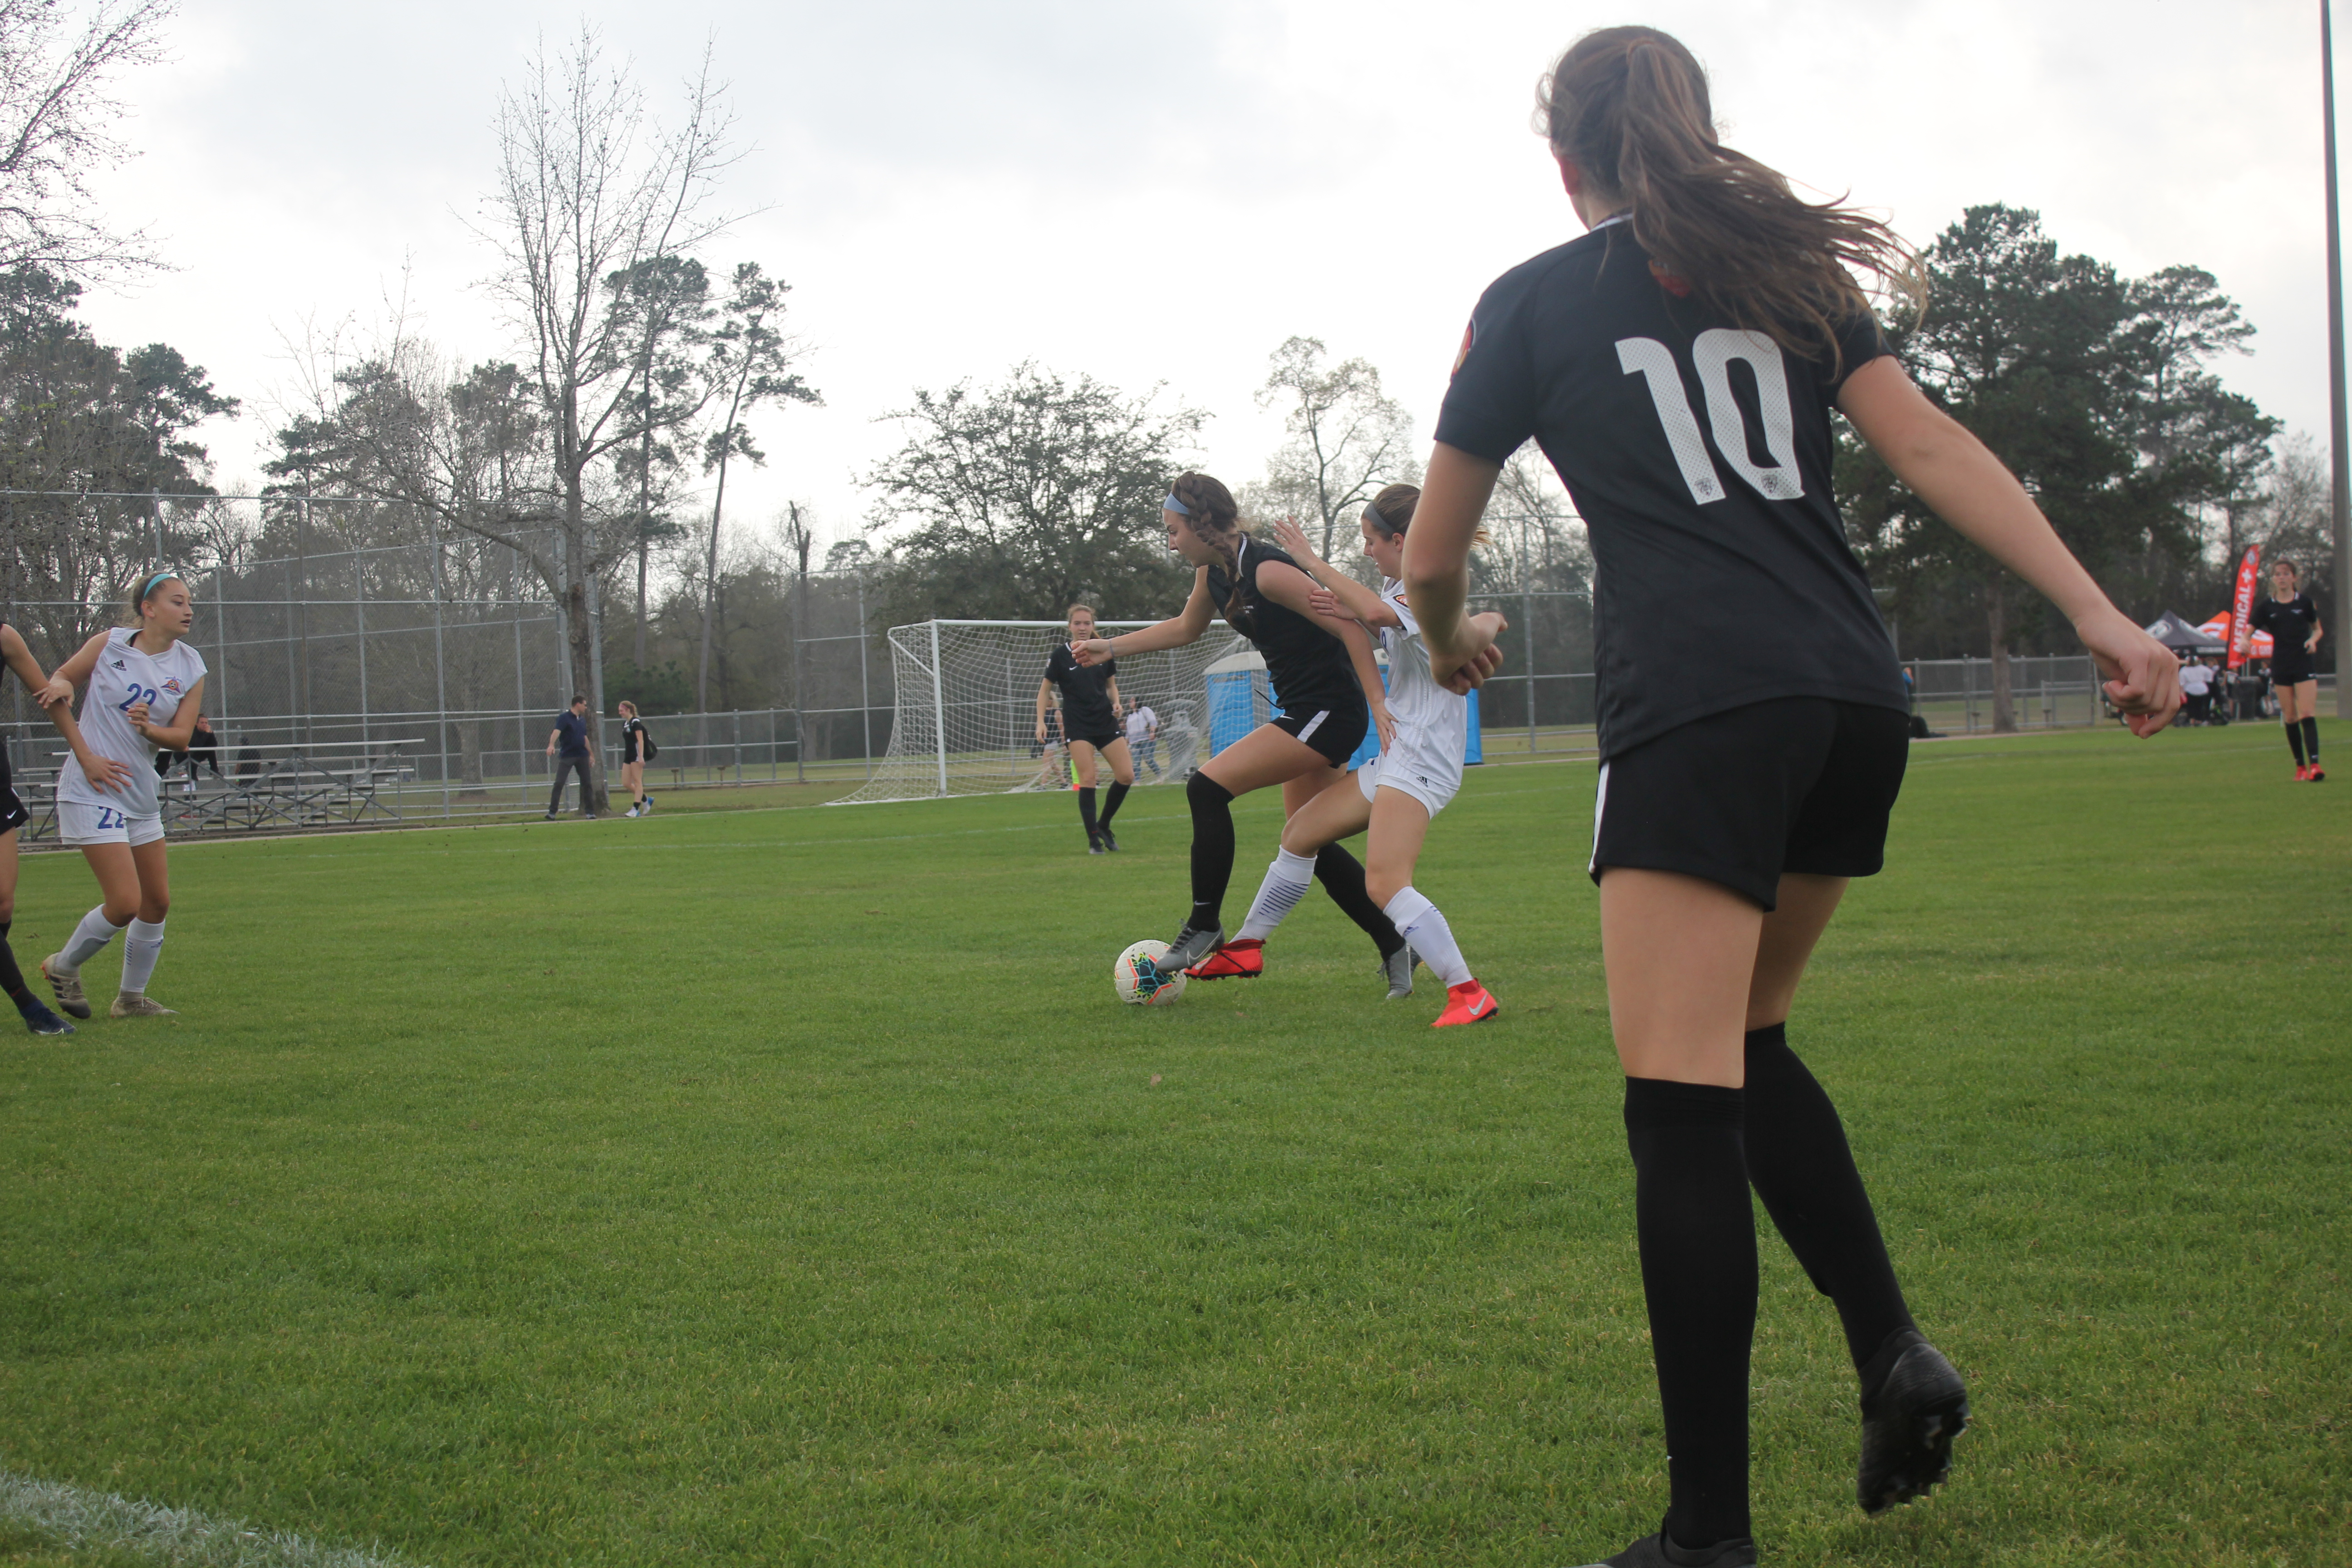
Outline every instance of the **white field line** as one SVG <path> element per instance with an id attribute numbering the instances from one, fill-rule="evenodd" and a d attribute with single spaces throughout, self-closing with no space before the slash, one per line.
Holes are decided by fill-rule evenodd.
<path id="1" fill-rule="evenodd" d="M 109 1550 L 192 1568 L 404 1568 L 404 1558 L 317 1543 L 291 1532 L 258 1530 L 243 1523 L 0 1470 L 0 1518 L 30 1527 L 73 1551 Z"/>

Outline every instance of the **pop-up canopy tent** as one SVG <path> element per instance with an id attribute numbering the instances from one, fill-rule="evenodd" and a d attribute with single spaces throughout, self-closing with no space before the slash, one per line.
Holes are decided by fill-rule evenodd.
<path id="1" fill-rule="evenodd" d="M 2213 636 L 2208 628 L 2193 626 L 2177 613 L 2167 611 L 2156 621 L 2144 627 L 2148 634 L 2176 651 L 2200 655 L 2226 653 L 2227 649 L 2227 616 L 2222 617 L 2224 624 L 2221 636 Z"/>
<path id="2" fill-rule="evenodd" d="M 2231 630 L 2231 616 L 2227 611 L 2215 616 L 2195 629 L 2214 638 L 2225 650 Z M 2273 656 L 2273 640 L 2270 633 L 2256 631 L 2252 636 L 2248 656 L 2252 658 L 2268 659 Z"/>

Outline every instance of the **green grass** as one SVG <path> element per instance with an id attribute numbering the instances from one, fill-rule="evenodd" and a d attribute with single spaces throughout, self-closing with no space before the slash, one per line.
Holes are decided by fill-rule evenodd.
<path id="1" fill-rule="evenodd" d="M 0 1047 L 0 1468 L 401 1554 L 420 1563 L 1576 1563 L 1655 1525 L 1664 1489 L 1591 886 L 1582 875 L 1593 769 L 1580 763 L 1482 770 L 1433 831 L 1423 877 L 1506 1009 L 1496 1025 L 1433 1035 L 1434 994 L 1384 1006 L 1360 936 L 1319 898 L 1293 917 L 1263 982 L 1196 988 L 1171 1010 L 1114 1005 L 1110 958 L 1181 916 L 1187 831 L 1173 791 L 1134 796 L 1117 858 L 1085 857 L 1066 797 L 729 813 L 175 848 L 172 940 L 153 988 L 183 1017 Z M 1832 1313 L 1768 1240 L 1754 1391 L 1758 1530 L 1775 1563 L 2303 1565 L 2352 1559 L 2345 1240 L 2352 784 L 2296 787 L 2273 727 L 2128 738 L 2113 731 L 1917 746 L 1885 876 L 1856 886 L 1801 998 L 1790 1037 L 1840 1099 L 1915 1308 L 1973 1383 L 1978 1418 L 1944 1493 L 1874 1522 L 1852 1507 L 1853 1392 Z M 76 860 L 28 858 L 15 932 L 29 962 L 92 898 Z M 1273 843 L 1275 804 L 1242 802 L 1238 910 Z M 110 1564 L 3 1529 L 0 1563 Z"/>

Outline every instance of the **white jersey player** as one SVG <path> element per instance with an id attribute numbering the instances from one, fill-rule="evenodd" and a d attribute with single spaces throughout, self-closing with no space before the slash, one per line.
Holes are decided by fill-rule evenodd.
<path id="1" fill-rule="evenodd" d="M 170 900 L 156 754 L 187 749 L 200 708 L 207 667 L 185 637 L 193 622 L 193 602 L 185 582 L 172 573 L 158 573 L 133 589 L 127 607 L 134 623 L 93 637 L 57 671 L 40 697 L 73 751 L 59 774 L 57 808 L 62 840 L 80 848 L 99 881 L 102 902 L 87 913 L 65 947 L 40 964 L 63 1010 L 79 1019 L 90 1016 L 79 968 L 127 926 L 122 978 L 110 1015 L 117 1018 L 170 1014 L 144 994 L 160 955 Z M 87 686 L 78 720 L 70 707 L 75 688 Z"/>
<path id="2" fill-rule="evenodd" d="M 1366 863 L 1367 889 L 1418 956 L 1448 985 L 1448 1001 L 1434 1027 L 1482 1022 L 1497 1015 L 1497 1004 L 1472 974 L 1442 912 L 1411 883 L 1431 819 L 1447 805 L 1460 787 L 1467 737 L 1467 699 L 1438 685 L 1400 581 L 1404 538 L 1419 493 L 1412 485 L 1391 485 L 1367 504 L 1361 521 L 1365 552 L 1384 576 L 1378 595 L 1318 559 L 1296 522 L 1277 526 L 1281 545 L 1319 584 L 1312 601 L 1320 613 L 1359 620 L 1379 636 L 1389 664 L 1382 753 L 1357 771 L 1357 791 L 1327 791 L 1293 815 L 1239 937 L 1219 952 L 1234 973 L 1263 973 L 1263 942 L 1305 894 L 1319 848 L 1370 826 Z M 1503 617 L 1490 614 L 1494 632 L 1503 629 Z"/>

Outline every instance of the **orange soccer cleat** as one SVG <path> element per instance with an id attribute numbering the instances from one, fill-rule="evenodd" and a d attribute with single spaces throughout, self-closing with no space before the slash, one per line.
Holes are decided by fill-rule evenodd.
<path id="1" fill-rule="evenodd" d="M 1498 1005 L 1489 993 L 1475 978 L 1448 988 L 1446 1006 L 1431 1026 L 1439 1027 L 1488 1021 L 1498 1015 Z"/>
<path id="2" fill-rule="evenodd" d="M 1231 977 L 1255 978 L 1264 973 L 1263 942 L 1261 939 L 1241 938 L 1223 944 L 1184 972 L 1191 978 L 1205 981 Z"/>
<path id="3" fill-rule="evenodd" d="M 2295 769 L 2294 775 L 2295 782 L 2309 782 L 2311 770 L 2307 764 L 2298 763 Z"/>

